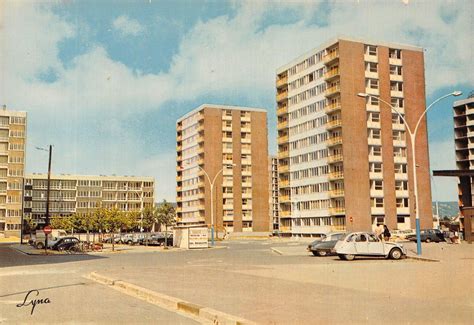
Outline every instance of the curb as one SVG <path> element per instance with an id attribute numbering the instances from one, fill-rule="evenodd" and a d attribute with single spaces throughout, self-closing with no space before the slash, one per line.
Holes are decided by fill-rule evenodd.
<path id="1" fill-rule="evenodd" d="M 257 323 L 209 308 L 205 307 L 173 297 L 150 290 L 124 281 L 114 279 L 92 272 L 86 278 L 111 287 L 122 292 L 146 301 L 150 303 L 169 310 L 183 313 L 187 316 L 197 318 L 201 321 L 208 323 L 211 322 L 214 324 L 239 325 L 253 325 Z"/>
<path id="2" fill-rule="evenodd" d="M 284 253 L 277 249 L 272 247 L 271 250 L 276 253 L 280 255 L 284 255 Z"/>
<path id="3" fill-rule="evenodd" d="M 441 262 L 441 260 L 428 258 L 424 257 L 415 256 L 407 255 L 407 258 L 410 259 L 422 261 L 427 262 Z"/>

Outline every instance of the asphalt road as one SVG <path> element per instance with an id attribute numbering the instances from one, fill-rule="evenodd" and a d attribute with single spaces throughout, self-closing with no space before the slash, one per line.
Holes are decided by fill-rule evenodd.
<path id="1" fill-rule="evenodd" d="M 11 266 L 0 269 L 0 292 L 19 293 L 33 288 L 56 287 L 45 292 L 58 292 L 59 297 L 73 299 L 73 306 L 82 306 L 98 318 L 86 318 L 103 321 L 132 322 L 143 315 L 163 314 L 159 309 L 146 303 L 121 294 L 105 287 L 88 282 L 82 276 L 93 271 L 165 294 L 264 324 L 314 324 L 325 322 L 340 324 L 349 322 L 356 323 L 408 323 L 412 324 L 437 323 L 470 323 L 474 317 L 474 304 L 472 274 L 474 259 L 471 245 L 430 244 L 426 249 L 437 250 L 442 258 L 442 262 L 433 263 L 410 260 L 360 259 L 350 262 L 340 260 L 336 257 L 315 258 L 304 250 L 307 243 L 291 241 L 241 241 L 222 242 L 217 249 L 205 250 L 115 254 L 92 258 L 88 256 L 17 256 L 0 246 L 1 266 L 7 257 Z M 3 309 L 9 307 L 10 317 L 18 316 L 18 308 L 1 301 L 13 298 L 0 296 L 0 314 L 3 318 Z M 40 309 L 57 316 L 58 309 L 46 306 L 36 306 L 39 315 Z M 69 319 L 82 319 L 81 315 L 61 304 L 70 314 Z M 289 254 L 279 255 L 272 251 L 272 246 Z M 162 316 L 166 319 L 159 323 L 170 324 L 180 323 Z M 26 308 L 21 317 L 29 317 Z M 19 321 L 31 318 L 10 318 Z M 124 312 L 131 316 L 120 316 Z M 16 296 L 17 301 L 21 298 L 21 294 Z M 16 263 L 24 266 L 12 266 Z M 144 323 L 150 318 L 143 318 Z"/>

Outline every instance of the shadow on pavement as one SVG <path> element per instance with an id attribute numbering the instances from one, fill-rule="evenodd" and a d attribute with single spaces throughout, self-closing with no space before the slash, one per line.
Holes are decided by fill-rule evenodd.
<path id="1" fill-rule="evenodd" d="M 82 261 L 103 259 L 108 257 L 103 256 L 89 255 L 85 254 L 67 255 L 28 255 L 24 254 L 13 248 L 9 247 L 11 244 L 0 244 L 0 268 L 8 267 L 32 265 L 65 263 Z"/>

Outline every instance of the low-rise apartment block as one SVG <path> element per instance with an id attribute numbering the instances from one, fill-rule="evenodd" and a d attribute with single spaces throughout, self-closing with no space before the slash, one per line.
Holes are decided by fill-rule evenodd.
<path id="1" fill-rule="evenodd" d="M 51 217 L 76 214 L 83 215 L 94 211 L 99 208 L 116 208 L 122 211 L 139 211 L 149 206 L 154 206 L 154 190 L 155 182 L 153 177 L 119 176 L 91 176 L 62 174 L 60 175 L 51 175 L 50 182 L 49 212 Z M 36 224 L 43 224 L 46 216 L 47 180 L 47 174 L 30 174 L 25 176 L 24 195 L 24 216 L 32 219 Z"/>
<path id="2" fill-rule="evenodd" d="M 204 104 L 177 120 L 177 221 L 179 225 L 213 224 L 218 231 L 237 232 L 247 232 L 252 231 L 269 232 L 268 165 L 267 119 L 265 110 L 253 108 Z M 211 220 L 211 209 L 213 209 L 213 220 Z M 211 182 L 215 183 L 211 192 Z"/>

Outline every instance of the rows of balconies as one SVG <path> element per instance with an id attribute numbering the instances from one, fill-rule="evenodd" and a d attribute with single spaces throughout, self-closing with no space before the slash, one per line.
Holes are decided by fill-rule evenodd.
<path id="1" fill-rule="evenodd" d="M 284 91 L 283 91 L 279 93 L 277 93 L 276 98 L 277 102 L 280 102 L 286 99 L 287 99 L 288 93 L 288 91 L 286 90 Z"/>

